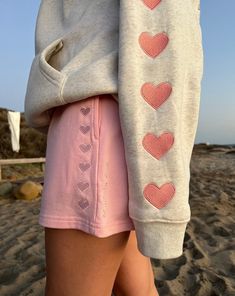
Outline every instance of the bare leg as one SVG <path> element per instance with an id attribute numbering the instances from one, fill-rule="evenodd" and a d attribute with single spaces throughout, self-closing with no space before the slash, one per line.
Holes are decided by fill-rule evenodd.
<path id="1" fill-rule="evenodd" d="M 122 232 L 105 238 L 99 238 L 79 230 L 71 229 L 63 229 L 45 228 L 46 269 L 46 296 L 110 296 L 117 272 L 123 257 L 125 248 L 131 231 Z"/>
<path id="2" fill-rule="evenodd" d="M 116 277 L 113 289 L 115 296 L 159 296 L 156 288 L 154 284 L 154 276 L 150 259 L 149 257 L 143 256 L 137 248 L 137 243 L 135 231 L 131 231 L 125 253 Z"/>

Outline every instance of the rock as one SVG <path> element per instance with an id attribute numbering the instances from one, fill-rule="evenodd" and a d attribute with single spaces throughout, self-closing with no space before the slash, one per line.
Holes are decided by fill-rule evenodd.
<path id="1" fill-rule="evenodd" d="M 221 203 L 227 203 L 229 201 L 229 197 L 225 192 L 221 192 L 219 198 L 218 196 L 218 201 Z"/>
<path id="2" fill-rule="evenodd" d="M 227 146 L 226 148 L 220 147 L 216 148 L 218 147 L 213 147 L 211 150 L 211 152 L 221 152 L 228 153 L 229 152 L 229 148 Z"/>
<path id="3" fill-rule="evenodd" d="M 1 184 L 0 185 L 0 196 L 3 196 L 8 194 L 12 191 L 13 187 L 13 186 L 11 182 L 5 182 Z"/>
<path id="4" fill-rule="evenodd" d="M 36 198 L 41 194 L 43 186 L 41 184 L 33 182 L 34 181 L 26 181 L 14 190 L 14 195 L 17 199 L 32 200 Z"/>
<path id="5" fill-rule="evenodd" d="M 226 152 L 228 154 L 235 154 L 235 149 L 232 149 Z"/>

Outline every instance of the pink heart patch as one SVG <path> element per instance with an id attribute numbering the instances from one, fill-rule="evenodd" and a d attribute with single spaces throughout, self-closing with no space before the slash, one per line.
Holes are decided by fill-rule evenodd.
<path id="1" fill-rule="evenodd" d="M 90 126 L 80 126 L 80 129 L 83 134 L 87 133 L 90 129 Z"/>
<path id="2" fill-rule="evenodd" d="M 143 192 L 145 198 L 154 206 L 159 209 L 163 208 L 164 207 L 168 204 L 173 197 L 175 193 L 175 188 L 173 184 L 172 183 L 168 183 L 164 184 L 159 188 L 156 184 L 152 183 L 150 183 L 146 185 Z"/>
<path id="3" fill-rule="evenodd" d="M 84 209 L 88 207 L 89 205 L 89 201 L 85 198 L 81 198 L 83 199 L 80 199 L 78 203 L 81 208 Z"/>
<path id="4" fill-rule="evenodd" d="M 84 152 L 86 152 L 90 150 L 91 146 L 90 144 L 83 144 L 79 145 L 80 149 Z"/>
<path id="5" fill-rule="evenodd" d="M 142 143 L 146 151 L 150 153 L 153 156 L 158 159 L 160 159 L 163 155 L 167 153 L 172 146 L 174 142 L 174 138 L 172 134 L 167 132 L 165 133 L 164 133 L 158 137 L 155 135 L 151 133 L 147 133 L 144 137 Z"/>
<path id="6" fill-rule="evenodd" d="M 85 182 L 80 182 L 77 184 L 79 189 L 83 191 L 89 186 L 89 183 Z"/>
<path id="7" fill-rule="evenodd" d="M 142 96 L 148 104 L 149 104 L 155 109 L 159 108 L 168 98 L 170 95 L 172 91 L 172 88 L 170 84 L 166 82 L 164 82 L 157 85 L 152 84 L 154 83 L 144 83 L 141 88 L 141 94 Z"/>
<path id="8" fill-rule="evenodd" d="M 144 4 L 149 8 L 153 10 L 156 6 L 160 4 L 161 0 L 143 0 Z"/>
<path id="9" fill-rule="evenodd" d="M 81 108 L 80 109 L 80 110 L 83 115 L 87 115 L 90 111 L 90 107 L 85 107 L 87 108 L 83 107 Z"/>
<path id="10" fill-rule="evenodd" d="M 90 168 L 90 164 L 88 163 L 81 163 L 80 162 L 79 167 L 83 172 L 89 168 Z"/>
<path id="11" fill-rule="evenodd" d="M 152 36 L 147 32 L 142 32 L 139 37 L 139 44 L 146 54 L 153 58 L 157 57 L 165 48 L 167 46 L 169 39 L 167 35 L 163 32 Z"/>

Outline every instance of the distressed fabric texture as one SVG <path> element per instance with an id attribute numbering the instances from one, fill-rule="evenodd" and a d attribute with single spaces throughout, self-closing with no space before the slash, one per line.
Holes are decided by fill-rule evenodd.
<path id="1" fill-rule="evenodd" d="M 203 70 L 203 58 L 202 37 L 200 23 L 200 0 L 93 0 L 89 1 L 85 0 L 45 0 L 41 2 L 37 21 L 35 43 L 35 56 L 31 67 L 25 100 L 25 114 L 28 124 L 42 132 L 47 133 L 53 107 L 77 101 L 100 94 L 112 94 L 118 103 L 121 129 L 123 136 L 128 176 L 129 204 L 129 214 L 135 226 L 139 250 L 146 256 L 162 259 L 178 258 L 183 252 L 183 243 L 186 227 L 191 215 L 189 201 L 190 161 L 198 123 L 201 85 Z"/>

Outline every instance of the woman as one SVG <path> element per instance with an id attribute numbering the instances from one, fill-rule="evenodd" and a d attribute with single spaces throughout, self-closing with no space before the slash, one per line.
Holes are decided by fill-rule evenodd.
<path id="1" fill-rule="evenodd" d="M 200 13 L 199 0 L 111 0 L 79 0 L 75 1 L 43 0 L 40 6 L 36 28 L 36 54 L 31 67 L 25 102 L 25 116 L 29 125 L 47 135 L 46 169 L 39 222 L 45 229 L 45 239 L 47 274 L 46 295 L 63 295 L 110 296 L 112 288 L 116 296 L 123 295 L 147 296 L 157 295 L 150 258 L 167 259 L 179 257 L 183 252 L 183 242 L 187 224 L 190 220 L 190 207 L 188 202 L 190 173 L 189 166 L 198 121 L 201 83 L 203 64 L 203 56 L 199 18 Z"/>

